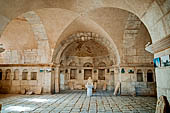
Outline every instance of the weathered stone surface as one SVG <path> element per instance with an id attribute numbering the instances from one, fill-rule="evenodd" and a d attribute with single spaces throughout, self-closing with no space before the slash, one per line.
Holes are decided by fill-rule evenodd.
<path id="1" fill-rule="evenodd" d="M 25 94 L 26 92 L 26 90 L 25 89 L 21 89 L 21 94 Z"/>
<path id="2" fill-rule="evenodd" d="M 149 112 L 153 113 L 155 112 L 156 104 L 156 98 L 154 97 L 144 97 L 136 96 L 138 97 L 122 96 L 113 96 L 113 92 L 101 91 L 96 91 L 91 97 L 87 97 L 86 95 L 86 91 L 64 91 L 60 93 L 62 94 L 48 95 L 14 95 L 8 94 L 4 95 L 0 94 L 0 101 L 3 105 L 1 113 L 2 112 L 37 112 L 41 113 L 52 112 L 50 113 L 63 112 L 65 113 L 70 112 L 93 112 L 91 113 L 100 112 L 112 113 L 117 112 Z M 17 103 L 17 107 L 12 105 Z M 22 109 L 16 109 L 18 108 L 24 108 Z M 15 98 L 12 97 L 14 96 Z M 25 109 L 28 108 L 30 109 Z"/>
<path id="3" fill-rule="evenodd" d="M 42 91 L 42 87 L 37 87 L 34 92 L 34 93 L 39 95 L 39 93 L 40 95 Z"/>
<path id="4" fill-rule="evenodd" d="M 27 91 L 26 94 L 28 95 L 32 95 L 34 93 L 31 91 Z"/>
<path id="5" fill-rule="evenodd" d="M 92 78 L 98 80 L 98 71 L 95 75 L 93 72 L 99 62 L 105 62 L 106 66 L 101 68 L 117 68 L 121 66 L 118 64 L 126 64 L 127 69 L 130 64 L 135 68 L 140 68 L 145 67 L 146 69 L 153 68 L 151 64 L 154 55 L 149 54 L 145 51 L 140 51 L 148 41 L 154 43 L 159 42 L 170 34 L 169 25 L 169 20 L 170 0 L 123 0 L 119 1 L 115 0 L 96 0 L 92 1 L 88 0 L 87 1 L 77 0 L 65 1 L 61 0 L 55 1 L 56 0 L 48 1 L 40 0 L 34 1 L 34 6 L 27 0 L 20 2 L 19 0 L 7 1 L 2 0 L 0 9 L 0 32 L 1 38 L 0 42 L 4 44 L 6 51 L 0 55 L 0 63 L 9 64 L 21 64 L 20 67 L 19 81 L 21 81 L 21 86 L 18 82 L 4 81 L 0 82 L 2 89 L 9 87 L 9 92 L 24 87 L 32 88 L 38 85 L 42 85 L 43 89 L 43 92 L 50 92 L 53 85 L 59 92 L 59 72 L 52 85 L 52 80 L 51 73 L 44 70 L 44 72 L 38 73 L 38 82 L 32 82 L 30 75 L 31 69 L 28 72 L 28 82 L 22 82 L 22 76 L 23 68 L 31 68 L 33 67 L 22 67 L 22 64 L 28 64 L 49 63 L 60 64 L 60 61 L 64 61 L 62 65 L 64 69 L 69 68 L 81 68 L 81 70 L 88 69 L 92 69 Z M 77 41 L 77 38 L 82 41 L 92 40 L 94 38 L 108 49 L 110 56 L 101 57 L 95 58 L 97 59 L 91 58 L 83 59 L 72 56 L 67 56 L 63 57 L 64 51 L 72 42 L 67 41 L 67 36 L 68 38 L 71 33 L 76 34 L 72 40 Z M 157 80 L 159 95 L 163 94 L 168 95 L 170 90 L 169 79 L 169 68 L 165 67 L 156 70 L 157 76 Z M 109 72 L 104 72 L 105 77 L 98 81 L 98 86 L 101 90 L 103 85 L 107 80 L 107 85 L 116 84 L 120 79 L 127 82 L 136 82 L 129 73 L 125 72 L 123 77 L 120 71 L 112 76 L 111 77 Z M 66 86 L 68 86 L 68 82 L 73 82 L 73 86 L 77 84 L 75 81 L 79 81 L 83 85 L 87 82 L 83 79 L 84 71 L 81 73 L 76 73 L 77 78 L 75 80 L 65 79 Z M 3 80 L 7 79 L 12 80 L 14 74 L 13 69 L 17 67 L 7 67 L 11 69 L 11 73 L 10 78 L 6 73 L 7 68 L 2 66 L 3 72 L 2 78 Z M 168 45 L 167 47 L 161 50 L 157 49 L 155 56 L 159 57 L 170 54 L 169 47 Z M 89 54 L 93 55 L 92 48 L 87 45 L 84 47 L 85 53 L 80 52 L 81 56 L 88 56 Z M 82 65 L 88 61 L 94 66 L 94 68 L 84 67 Z M 59 48 L 62 40 L 66 40 L 65 42 L 68 42 L 68 45 L 62 45 L 66 48 Z M 70 61 L 74 61 L 77 63 L 78 67 L 69 66 Z M 143 83 L 146 83 L 146 73 L 144 68 Z M 153 87 L 148 86 L 147 91 L 141 90 L 140 92 L 144 94 Z M 114 63 L 108 66 L 111 58 Z M 104 51 L 96 50 L 103 55 Z M 145 88 L 147 87 L 137 84 L 137 86 Z M 41 71 L 37 65 L 36 71 Z M 79 35 L 75 32 L 82 31 Z M 68 79 L 70 75 L 70 70 L 68 73 Z M 128 87 L 133 88 L 129 84 Z M 123 89 L 127 89 L 126 85 Z M 133 76 L 136 76 L 135 72 Z M 80 48 L 81 44 L 77 50 Z M 61 51 L 57 50 L 61 49 Z"/>

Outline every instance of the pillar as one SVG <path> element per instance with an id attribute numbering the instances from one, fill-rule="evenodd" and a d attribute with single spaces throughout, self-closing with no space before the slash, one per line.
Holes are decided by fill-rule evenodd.
<path id="1" fill-rule="evenodd" d="M 166 96 L 169 102 L 170 102 L 170 66 L 165 66 L 167 67 L 162 66 L 160 67 L 156 67 L 155 69 L 157 90 L 157 98 L 158 98 L 162 95 Z M 154 54 L 154 58 L 161 58 L 163 56 L 170 55 L 170 36 L 167 37 L 162 39 L 158 41 L 153 44 L 146 47 L 145 50 L 146 50 Z"/>
<path id="2" fill-rule="evenodd" d="M 60 72 L 59 66 L 56 66 L 55 71 L 55 78 L 54 76 L 55 80 L 55 93 L 59 93 L 60 89 L 59 84 L 60 77 L 59 79 L 60 75 L 59 76 Z"/>

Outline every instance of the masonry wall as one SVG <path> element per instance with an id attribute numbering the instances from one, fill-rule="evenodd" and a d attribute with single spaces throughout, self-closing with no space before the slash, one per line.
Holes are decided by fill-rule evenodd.
<path id="1" fill-rule="evenodd" d="M 1 67 L 0 69 L 2 73 L 2 79 L 0 81 L 0 93 L 21 93 L 23 89 L 27 91 L 32 91 L 33 93 L 41 89 L 41 92 L 44 93 L 50 93 L 51 91 L 51 71 L 49 72 L 48 70 L 52 68 L 48 67 L 31 67 L 19 66 L 15 67 L 13 66 L 11 67 Z M 26 79 L 25 77 L 23 81 L 24 72 L 27 73 L 28 73 Z M 18 70 L 18 77 L 14 77 L 16 76 L 15 71 Z M 31 73 L 36 73 L 34 77 L 32 77 Z M 7 70 L 9 70 L 11 71 L 10 74 L 7 74 Z"/>
<path id="2" fill-rule="evenodd" d="M 156 79 L 154 69 L 153 67 L 142 67 L 136 66 L 138 67 L 122 67 L 120 68 L 125 70 L 124 74 L 122 71 L 121 74 L 121 78 L 120 76 L 121 82 L 121 94 L 124 95 L 135 95 L 133 94 L 140 95 L 145 95 L 156 96 Z M 147 80 L 148 76 L 147 74 L 148 70 L 152 71 L 153 75 L 153 81 L 151 81 Z M 137 77 L 138 75 L 138 70 L 141 70 L 142 74 L 142 80 L 140 81 L 139 82 Z M 129 72 L 129 70 L 133 70 L 133 72 Z"/>

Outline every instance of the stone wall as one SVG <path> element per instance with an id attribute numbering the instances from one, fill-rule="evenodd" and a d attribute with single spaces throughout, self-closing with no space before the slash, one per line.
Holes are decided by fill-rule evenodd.
<path id="1" fill-rule="evenodd" d="M 40 88 L 42 89 L 42 93 L 50 93 L 51 91 L 51 71 L 47 71 L 52 69 L 48 66 L 43 67 L 41 66 L 36 66 L 34 65 L 30 67 L 31 66 L 21 65 L 22 66 L 17 65 L 16 67 L 15 63 L 13 66 L 5 66 L 0 68 L 2 75 L 2 79 L 0 81 L 0 93 L 21 93 L 21 90 L 32 91 L 34 92 Z M 22 77 L 24 76 L 24 71 L 26 74 L 26 78 Z M 7 70 L 10 70 L 10 73 L 7 72 Z M 17 69 L 17 74 L 16 72 Z M 34 76 L 33 74 L 34 72 Z"/>
<path id="2" fill-rule="evenodd" d="M 140 66 L 134 67 L 130 67 L 130 66 L 128 67 L 121 67 L 121 78 L 120 76 L 121 82 L 121 94 L 124 95 L 133 95 L 135 93 L 137 95 L 148 95 L 155 96 L 156 94 L 156 79 L 154 69 L 153 67 L 146 67 L 148 66 L 142 67 L 138 67 Z M 142 80 L 140 81 L 139 82 L 137 78 L 138 74 L 138 70 L 141 70 L 142 74 Z M 153 81 L 151 81 L 147 80 L 147 79 L 149 75 L 146 73 L 151 72 L 152 72 Z M 124 69 L 124 73 L 123 71 L 122 69 Z M 131 70 L 133 71 L 130 71 Z"/>

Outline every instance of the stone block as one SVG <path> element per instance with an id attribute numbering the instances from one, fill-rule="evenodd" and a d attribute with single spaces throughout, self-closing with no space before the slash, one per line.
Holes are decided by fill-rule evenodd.
<path id="1" fill-rule="evenodd" d="M 21 94 L 25 94 L 26 92 L 26 91 L 23 87 L 21 90 Z"/>
<path id="2" fill-rule="evenodd" d="M 151 27 L 150 31 L 151 37 L 154 37 L 153 43 L 157 41 L 162 39 L 162 38 L 166 37 L 166 33 L 164 28 L 163 25 L 164 27 L 162 20 L 161 20 L 157 23 L 152 27 Z"/>
<path id="3" fill-rule="evenodd" d="M 156 25 L 156 23 L 163 15 L 163 14 L 159 6 L 156 1 L 154 1 L 149 8 L 146 14 L 142 17 L 142 21 L 146 23 L 145 24 L 147 27 L 148 28 L 152 27 L 155 23 Z"/>
<path id="4" fill-rule="evenodd" d="M 164 17 L 165 28 L 167 32 L 167 37 L 170 33 L 170 13 L 168 14 Z M 165 0 L 167 1 L 169 0 Z"/>
<path id="5" fill-rule="evenodd" d="M 12 80 L 12 86 L 16 86 L 21 85 L 21 81 L 19 80 Z"/>

